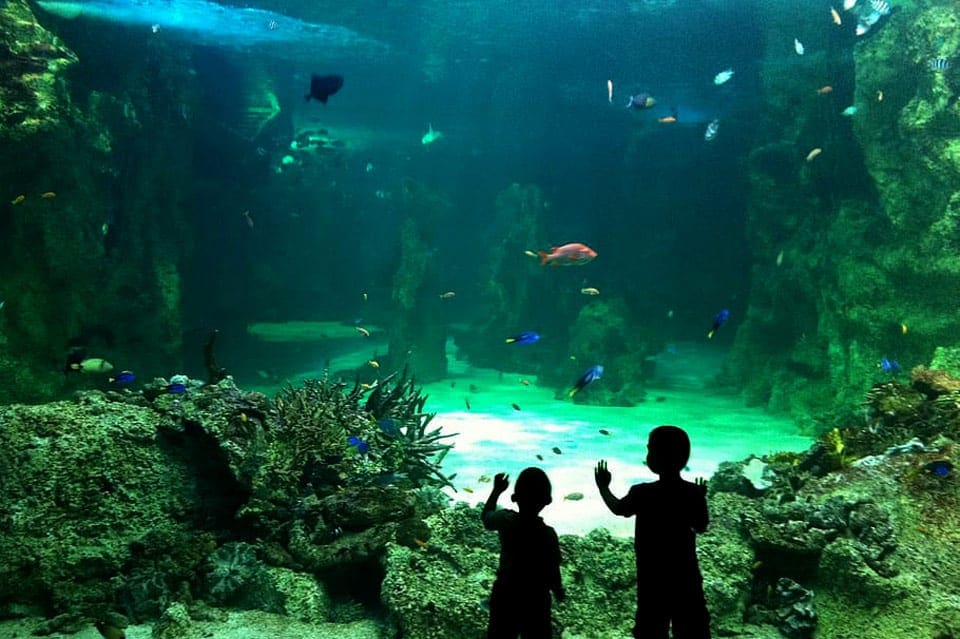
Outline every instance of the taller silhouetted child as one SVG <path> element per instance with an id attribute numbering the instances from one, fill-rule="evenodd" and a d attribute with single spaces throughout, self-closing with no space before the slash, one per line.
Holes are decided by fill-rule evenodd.
<path id="1" fill-rule="evenodd" d="M 633 636 L 638 639 L 669 639 L 671 626 L 674 639 L 710 639 L 710 617 L 707 609 L 696 551 L 695 535 L 705 531 L 708 524 L 705 480 L 699 479 L 694 483 L 683 480 L 679 472 L 687 465 L 691 447 L 688 435 L 676 426 L 663 425 L 651 430 L 648 441 L 647 466 L 660 477 L 657 481 L 633 485 L 621 500 L 610 491 L 611 475 L 604 460 L 599 461 L 595 469 L 595 479 L 605 504 L 615 514 L 626 517 L 635 516 L 635 544 L 637 575 L 637 606 Z"/>

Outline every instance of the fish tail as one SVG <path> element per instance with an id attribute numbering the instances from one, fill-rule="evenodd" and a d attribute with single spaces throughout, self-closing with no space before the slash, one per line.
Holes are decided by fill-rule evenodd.
<path id="1" fill-rule="evenodd" d="M 544 251 L 538 251 L 538 255 L 540 259 L 540 265 L 542 266 L 547 264 L 548 260 L 548 254 Z"/>

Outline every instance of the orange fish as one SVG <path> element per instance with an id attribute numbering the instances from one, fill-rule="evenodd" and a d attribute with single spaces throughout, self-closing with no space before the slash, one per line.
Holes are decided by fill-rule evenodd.
<path id="1" fill-rule="evenodd" d="M 842 22 L 840 15 L 832 5 L 830 8 L 830 14 L 833 21 L 835 25 L 840 26 Z"/>
<path id="2" fill-rule="evenodd" d="M 556 266 L 559 265 L 582 265 L 591 261 L 597 257 L 597 253 L 587 245 L 580 243 L 570 243 L 557 247 L 551 247 L 550 252 L 538 251 L 541 266 L 546 265 Z"/>
<path id="3" fill-rule="evenodd" d="M 26 198 L 26 196 L 22 194 L 20 194 L 11 201 L 12 206 L 13 205 L 17 205 L 23 202 Z"/>
<path id="4" fill-rule="evenodd" d="M 806 162 L 810 162 L 814 160 L 818 156 L 822 153 L 822 149 L 818 147 L 811 150 L 807 155 L 805 159 Z"/>
<path id="5" fill-rule="evenodd" d="M 41 194 L 41 198 L 46 199 L 51 199 L 56 197 L 56 193 L 51 191 L 49 191 Z"/>
<path id="6" fill-rule="evenodd" d="M 830 93 L 833 91 L 833 87 L 829 85 L 825 85 L 816 90 L 816 93 L 820 95 L 825 95 Z"/>
<path id="7" fill-rule="evenodd" d="M 417 546 L 424 549 L 428 547 L 428 543 L 422 540 L 415 538 L 413 540 Z"/>

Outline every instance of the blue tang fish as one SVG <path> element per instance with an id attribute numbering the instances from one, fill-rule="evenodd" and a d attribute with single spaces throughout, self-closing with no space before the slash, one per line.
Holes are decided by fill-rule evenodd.
<path id="1" fill-rule="evenodd" d="M 369 444 L 360 438 L 356 436 L 349 436 L 348 439 L 348 444 L 353 447 L 355 447 L 360 454 L 365 454 L 369 449 Z"/>
<path id="2" fill-rule="evenodd" d="M 568 396 L 572 397 L 578 392 L 588 385 L 602 377 L 605 368 L 601 365 L 593 365 L 586 370 L 575 383 L 573 388 L 569 392 Z"/>
<path id="3" fill-rule="evenodd" d="M 880 360 L 880 362 L 878 365 L 881 370 L 885 373 L 890 373 L 895 375 L 900 372 L 900 365 L 896 359 L 892 360 L 885 357 Z"/>
<path id="4" fill-rule="evenodd" d="M 721 326 L 729 320 L 730 312 L 728 309 L 723 309 L 716 314 L 713 324 L 708 334 L 708 339 L 712 338 L 720 326 Z"/>
<path id="5" fill-rule="evenodd" d="M 108 382 L 123 386 L 131 383 L 135 380 L 135 376 L 133 372 L 128 370 L 124 370 L 114 376 L 110 377 Z"/>
<path id="6" fill-rule="evenodd" d="M 524 345 L 533 344 L 540 340 L 540 336 L 538 333 L 531 331 L 524 331 L 512 337 L 506 338 L 505 342 L 509 344 L 520 344 Z"/>
<path id="7" fill-rule="evenodd" d="M 177 395 L 185 393 L 187 389 L 185 384 L 181 383 L 172 383 L 167 386 L 166 389 L 168 393 Z"/>

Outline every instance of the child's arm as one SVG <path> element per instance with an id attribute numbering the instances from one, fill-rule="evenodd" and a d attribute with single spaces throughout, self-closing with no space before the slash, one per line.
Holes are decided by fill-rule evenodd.
<path id="1" fill-rule="evenodd" d="M 692 526 L 697 534 L 705 532 L 709 522 L 709 518 L 706 497 L 707 486 L 705 478 L 696 478 L 695 483 L 699 490 L 698 494 L 699 498 L 694 509 Z"/>
<path id="2" fill-rule="evenodd" d="M 497 473 L 494 478 L 491 493 L 485 503 L 481 515 L 485 528 L 492 531 L 495 527 L 491 517 L 496 511 L 497 502 L 501 494 L 506 491 L 509 485 L 509 480 L 507 475 L 503 473 Z"/>
<path id="3" fill-rule="evenodd" d="M 605 460 L 600 460 L 595 469 L 595 480 L 602 498 L 609 510 L 615 514 L 623 516 L 628 516 L 632 513 L 628 513 L 624 507 L 622 499 L 616 497 L 611 491 L 609 487 L 612 477 L 609 471 Z"/>
<path id="4" fill-rule="evenodd" d="M 558 602 L 563 602 L 565 599 L 565 590 L 562 583 L 560 568 L 561 558 L 558 539 L 556 533 L 551 529 L 551 563 L 551 573 L 549 577 L 550 590 L 553 592 Z"/>

